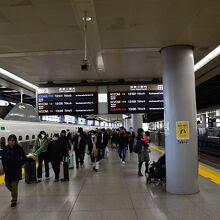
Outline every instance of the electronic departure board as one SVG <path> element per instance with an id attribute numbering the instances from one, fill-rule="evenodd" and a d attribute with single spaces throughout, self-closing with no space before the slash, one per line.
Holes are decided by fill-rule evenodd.
<path id="1" fill-rule="evenodd" d="M 159 113 L 163 112 L 164 109 L 163 104 L 163 90 L 147 90 L 147 86 L 145 90 L 141 90 L 142 86 L 141 88 L 137 90 L 123 91 L 119 91 L 109 92 L 108 95 L 108 106 L 109 114 L 128 113 Z"/>
<path id="2" fill-rule="evenodd" d="M 47 89 L 41 89 L 39 94 L 39 91 L 38 94 L 38 114 L 41 115 L 65 115 L 80 114 L 78 115 L 87 114 L 97 114 L 98 112 L 98 96 L 97 92 L 91 91 L 81 92 L 77 92 L 75 88 L 59 88 L 58 92 L 52 93 L 47 91 Z"/>

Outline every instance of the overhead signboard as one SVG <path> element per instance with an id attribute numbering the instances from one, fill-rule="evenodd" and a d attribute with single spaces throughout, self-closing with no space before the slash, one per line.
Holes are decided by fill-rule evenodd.
<path id="1" fill-rule="evenodd" d="M 43 88 L 39 88 L 37 97 L 38 103 L 38 115 L 74 115 L 79 114 L 77 115 L 90 114 L 98 114 L 98 94 L 95 87 L 91 87 L 59 87 Z"/>
<path id="2" fill-rule="evenodd" d="M 130 113 L 159 113 L 163 112 L 164 109 L 163 104 L 163 87 L 162 85 L 158 85 L 152 84 L 154 85 L 132 85 L 128 86 L 120 87 L 120 91 L 117 86 L 115 92 L 113 87 L 109 88 L 108 97 L 108 110 L 109 114 Z"/>

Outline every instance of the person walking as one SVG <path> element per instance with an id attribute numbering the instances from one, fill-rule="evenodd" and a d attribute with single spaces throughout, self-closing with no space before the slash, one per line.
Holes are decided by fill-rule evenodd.
<path id="1" fill-rule="evenodd" d="M 128 139 L 125 128 L 121 127 L 120 130 L 119 139 L 118 137 L 119 152 L 119 156 L 122 162 L 122 164 L 125 164 L 126 153 L 128 145 Z"/>
<path id="2" fill-rule="evenodd" d="M 5 184 L 7 188 L 11 193 L 12 200 L 11 201 L 11 207 L 15 207 L 17 205 L 18 193 L 18 186 L 19 182 L 22 178 L 22 167 L 25 162 L 26 158 L 25 152 L 24 151 L 18 144 L 16 135 L 12 134 L 8 137 L 8 145 L 3 149 L 2 156 L 2 161 L 3 169 L 5 173 Z"/>
<path id="3" fill-rule="evenodd" d="M 133 148 L 135 136 L 135 134 L 132 128 L 131 127 L 129 132 L 127 132 L 128 139 L 128 143 L 130 152 L 131 154 L 133 152 Z"/>
<path id="4" fill-rule="evenodd" d="M 93 170 L 97 172 L 99 169 L 99 160 L 101 156 L 100 155 L 100 151 L 97 145 L 97 137 L 95 133 L 96 132 L 92 130 L 88 136 L 88 142 L 87 140 L 88 146 L 88 154 L 90 154 L 92 164 L 93 168 Z"/>
<path id="5" fill-rule="evenodd" d="M 86 134 L 84 133 L 82 128 L 80 128 L 82 127 L 78 128 L 78 131 L 76 135 L 75 134 L 74 143 L 74 147 L 76 159 L 76 168 L 79 168 L 79 162 L 81 166 L 83 165 L 84 161 L 85 150 L 86 144 Z"/>
<path id="6" fill-rule="evenodd" d="M 108 140 L 109 138 L 107 133 L 105 129 L 103 128 L 102 127 L 101 132 L 98 133 L 97 138 L 97 146 L 99 147 L 102 158 L 104 159 L 105 155 L 106 148 L 108 144 Z"/>

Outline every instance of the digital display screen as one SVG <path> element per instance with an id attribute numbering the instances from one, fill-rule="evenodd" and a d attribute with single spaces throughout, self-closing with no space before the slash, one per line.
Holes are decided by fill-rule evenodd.
<path id="1" fill-rule="evenodd" d="M 134 91 L 130 90 L 132 91 L 111 92 L 108 93 L 108 108 L 109 114 L 130 113 L 159 113 L 163 112 L 164 109 L 163 104 L 163 91 L 161 90 L 140 90 Z"/>
<path id="2" fill-rule="evenodd" d="M 64 92 L 52 93 L 44 93 L 38 94 L 38 114 L 41 115 L 65 115 L 80 114 L 78 115 L 87 114 L 97 114 L 98 112 L 98 96 L 97 92 L 70 92 L 62 91 Z"/>

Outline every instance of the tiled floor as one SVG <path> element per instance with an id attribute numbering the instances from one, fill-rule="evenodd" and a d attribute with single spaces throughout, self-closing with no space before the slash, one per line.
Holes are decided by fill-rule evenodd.
<path id="1" fill-rule="evenodd" d="M 100 170 L 97 174 L 91 170 L 89 160 L 87 160 L 85 166 L 76 171 L 76 169 L 70 170 L 70 181 L 54 183 L 52 178 L 48 181 L 44 181 L 40 183 L 27 185 L 22 180 L 19 185 L 19 199 L 18 206 L 14 208 L 9 207 L 10 199 L 9 193 L 3 184 L 0 187 L 0 219 L 15 220 L 37 219 L 44 220 L 63 220 L 67 219 L 80 220 L 126 220 L 147 219 L 152 220 L 174 219 L 187 220 L 220 219 L 220 207 L 219 203 L 220 197 L 220 187 L 206 179 L 200 177 L 200 193 L 186 196 L 182 195 L 173 195 L 165 192 L 165 186 L 158 186 L 153 183 L 147 185 L 145 177 L 137 177 L 137 154 L 128 155 L 127 161 L 126 165 L 122 165 L 119 160 L 116 152 L 112 151 L 108 159 L 101 162 Z M 160 155 L 154 151 L 151 154 L 151 159 L 155 159 Z"/>

